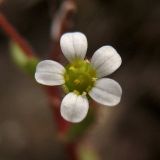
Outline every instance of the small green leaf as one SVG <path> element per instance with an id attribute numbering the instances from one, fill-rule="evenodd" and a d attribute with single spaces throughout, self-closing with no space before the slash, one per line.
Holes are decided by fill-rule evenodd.
<path id="1" fill-rule="evenodd" d="M 16 65 L 21 69 L 29 74 L 33 76 L 35 72 L 36 66 L 39 61 L 36 57 L 28 57 L 24 52 L 19 46 L 18 44 L 12 41 L 11 40 L 10 46 L 10 50 L 11 56 Z"/>
<path id="2" fill-rule="evenodd" d="M 95 149 L 96 148 L 94 148 L 91 146 L 84 144 L 86 145 L 81 145 L 78 149 L 78 154 L 79 160 L 100 160 L 100 158 L 98 154 Z"/>

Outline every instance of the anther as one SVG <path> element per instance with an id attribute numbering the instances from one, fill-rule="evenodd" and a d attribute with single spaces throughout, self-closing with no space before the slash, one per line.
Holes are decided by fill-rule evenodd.
<path id="1" fill-rule="evenodd" d="M 75 90 L 73 92 L 78 95 L 80 95 L 79 91 Z"/>
<path id="2" fill-rule="evenodd" d="M 86 63 L 90 63 L 88 59 L 85 60 Z"/>
<path id="3" fill-rule="evenodd" d="M 69 92 L 69 88 L 68 90 L 67 86 L 64 85 L 62 86 L 66 94 L 67 93 Z"/>
<path id="4" fill-rule="evenodd" d="M 98 79 L 94 77 L 92 79 L 93 83 L 94 82 Z"/>
<path id="5" fill-rule="evenodd" d="M 84 92 L 83 91 L 82 96 L 86 96 L 87 94 L 88 93 Z"/>
<path id="6" fill-rule="evenodd" d="M 76 79 L 75 78 L 74 82 L 76 85 L 80 84 L 80 80 Z"/>
<path id="7" fill-rule="evenodd" d="M 75 69 L 76 68 L 72 66 L 68 68 L 70 69 L 68 70 L 70 70 L 74 71 Z"/>

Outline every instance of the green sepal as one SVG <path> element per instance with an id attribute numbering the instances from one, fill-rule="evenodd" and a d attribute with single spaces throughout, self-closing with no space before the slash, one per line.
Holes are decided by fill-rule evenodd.
<path id="1" fill-rule="evenodd" d="M 34 75 L 36 69 L 36 65 L 37 65 L 39 61 L 38 58 L 34 57 L 28 57 L 24 52 L 19 46 L 16 42 L 11 41 L 10 44 L 10 53 L 13 60 L 18 67 L 27 73 L 32 76 Z"/>

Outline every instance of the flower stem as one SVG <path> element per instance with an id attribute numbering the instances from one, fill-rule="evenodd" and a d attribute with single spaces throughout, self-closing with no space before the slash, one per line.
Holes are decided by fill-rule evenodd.
<path id="1" fill-rule="evenodd" d="M 0 26 L 6 34 L 9 37 L 15 42 L 19 45 L 24 52 L 23 52 L 27 57 L 31 58 L 35 56 L 35 53 L 29 44 L 16 30 L 10 22 L 6 19 L 4 15 L 0 12 Z"/>
<path id="2" fill-rule="evenodd" d="M 75 14 L 76 10 L 76 4 L 75 0 L 64 0 L 61 5 L 60 8 L 54 17 L 52 21 L 51 31 L 51 35 L 53 42 L 54 45 L 52 49 L 49 57 L 55 60 L 60 61 L 60 57 L 61 53 L 60 45 L 59 43 L 61 35 L 65 32 L 72 28 L 73 22 L 73 15 Z M 57 126 L 58 132 L 63 136 L 66 134 L 69 129 L 71 125 L 71 124 L 67 122 L 61 117 L 60 112 L 60 95 L 61 95 L 60 91 L 56 88 L 49 87 L 48 89 L 48 93 L 51 97 L 49 98 L 51 98 L 50 102 L 52 102 L 51 105 L 51 110 L 52 108 L 54 112 L 53 112 Z M 66 142 L 66 144 L 65 148 L 70 160 L 78 160 L 77 154 L 76 152 L 77 146 L 76 148 L 76 143 L 72 142 Z"/>
<path id="3" fill-rule="evenodd" d="M 53 20 L 52 31 L 51 31 L 53 42 L 54 45 L 50 54 L 50 58 L 60 61 L 60 56 L 59 56 L 61 52 L 59 42 L 61 35 L 65 32 L 72 28 L 73 24 L 73 17 L 76 11 L 76 1 L 74 0 L 64 0 L 59 10 Z M 61 117 L 60 112 L 61 93 L 57 87 L 46 87 L 47 94 L 49 99 L 49 102 L 57 128 L 58 132 L 61 136 L 65 136 L 65 133 L 66 135 L 69 128 L 70 128 L 71 124 L 67 122 Z M 35 57 L 35 53 L 30 45 L 16 30 L 12 24 L 8 21 L 4 15 L 0 11 L 0 26 L 8 37 L 19 45 L 20 48 L 24 51 L 23 53 L 29 58 Z M 69 142 L 66 142 L 65 146 L 70 160 L 78 160 L 78 157 L 76 152 L 77 148 L 77 144 L 73 141 Z"/>
<path id="4" fill-rule="evenodd" d="M 57 127 L 58 134 L 60 134 L 60 136 L 64 136 L 66 132 L 67 132 L 70 125 L 70 123 L 69 123 L 62 118 L 60 114 L 60 105 L 61 101 L 60 99 L 61 95 L 60 97 L 61 94 L 59 89 L 57 89 L 59 88 L 55 86 L 53 87 L 46 87 L 46 89 L 48 96 L 49 100 L 48 98 L 50 104 L 49 104 L 51 108 L 53 115 L 53 117 Z"/>
<path id="5" fill-rule="evenodd" d="M 55 16 L 53 16 L 52 24 L 51 29 L 51 36 L 53 40 L 53 48 L 51 49 L 50 58 L 56 60 L 56 61 L 60 61 L 61 50 L 60 47 L 60 38 L 63 33 L 71 28 L 72 18 L 75 13 L 76 9 L 76 4 L 75 0 L 63 0 L 63 1 L 60 7 Z M 65 134 L 69 128 L 70 127 L 70 123 L 67 122 L 61 117 L 59 109 L 60 107 L 60 100 L 61 94 L 59 90 L 55 87 L 47 87 L 47 92 L 50 98 L 51 106 L 52 110 L 53 108 L 55 120 L 57 124 L 58 130 L 60 133 Z M 55 1 L 52 2 L 55 4 Z"/>
<path id="6" fill-rule="evenodd" d="M 77 146 L 76 142 L 69 142 L 71 143 L 67 143 L 66 146 L 66 150 L 68 154 L 68 155 L 70 158 L 70 160 L 79 160 L 79 158 L 77 156 Z"/>

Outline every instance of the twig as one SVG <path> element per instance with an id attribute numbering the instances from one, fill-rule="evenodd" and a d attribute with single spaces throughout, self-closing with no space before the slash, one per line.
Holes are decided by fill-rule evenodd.
<path id="1" fill-rule="evenodd" d="M 35 52 L 34 52 L 29 44 L 16 30 L 13 26 L 5 17 L 1 12 L 0 15 L 0 26 L 3 30 L 7 36 L 8 36 L 19 45 L 24 52 L 24 54 L 30 58 L 35 56 Z"/>

